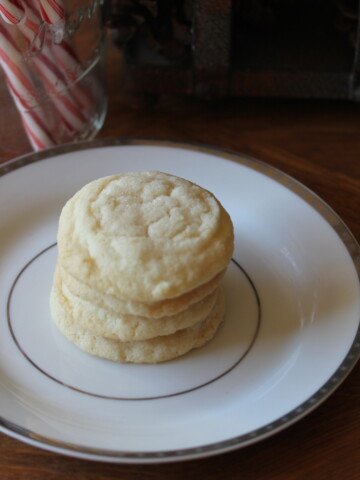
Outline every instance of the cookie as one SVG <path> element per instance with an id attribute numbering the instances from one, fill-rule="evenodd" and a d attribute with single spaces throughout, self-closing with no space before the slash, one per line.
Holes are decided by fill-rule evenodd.
<path id="1" fill-rule="evenodd" d="M 95 335 L 84 329 L 75 326 L 69 310 L 68 304 L 65 298 L 60 295 L 54 287 L 51 293 L 50 307 L 55 324 L 65 337 L 85 352 L 117 362 L 146 363 L 157 363 L 176 358 L 183 355 L 192 349 L 200 347 L 212 339 L 223 320 L 225 311 L 225 305 L 223 293 L 221 291 L 213 309 L 207 318 L 191 327 L 176 332 L 170 335 L 158 337 L 149 340 L 126 342 L 108 339 Z"/>
<path id="2" fill-rule="evenodd" d="M 208 282 L 185 294 L 179 297 L 162 301 L 149 303 L 136 302 L 119 298 L 113 295 L 102 294 L 95 289 L 89 287 L 85 284 L 80 282 L 70 275 L 58 263 L 57 269 L 60 273 L 63 282 L 71 293 L 76 296 L 80 297 L 85 301 L 90 302 L 96 307 L 111 311 L 114 315 L 125 314 L 146 317 L 152 319 L 156 319 L 177 314 L 188 308 L 195 303 L 199 302 L 212 293 L 217 289 L 224 275 L 225 271 L 221 272 Z"/>
<path id="3" fill-rule="evenodd" d="M 115 296 L 121 299 L 148 303 L 162 301 L 183 295 L 210 281 L 227 266 L 233 252 L 233 227 L 230 217 L 215 197 L 208 191 L 184 179 L 159 172 L 137 172 L 110 176 L 92 182 L 81 189 L 64 207 L 60 218 L 58 238 L 59 261 L 63 269 L 78 281 L 103 294 Z"/>
<path id="4" fill-rule="evenodd" d="M 74 325 L 80 328 L 99 336 L 111 339 L 126 341 L 144 340 L 160 336 L 169 335 L 177 331 L 191 326 L 204 320 L 209 315 L 215 304 L 218 292 L 217 290 L 199 302 L 192 305 L 187 309 L 173 316 L 168 316 L 157 319 L 150 319 L 145 317 L 123 314 L 115 314 L 108 310 L 96 307 L 93 303 L 71 293 L 63 282 L 58 273 L 55 278 L 54 285 L 55 290 L 58 290 L 57 296 L 60 297 L 61 293 L 66 300 Z"/>

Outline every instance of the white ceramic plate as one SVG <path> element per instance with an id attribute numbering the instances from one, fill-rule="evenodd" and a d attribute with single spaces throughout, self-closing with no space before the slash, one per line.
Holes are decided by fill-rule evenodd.
<path id="1" fill-rule="evenodd" d="M 23 157 L 0 167 L 0 332 L 0 423 L 3 432 L 33 445 L 64 454 L 90 459 L 131 463 L 171 461 L 211 455 L 253 443 L 288 426 L 319 405 L 342 381 L 356 362 L 360 352 L 359 333 L 360 304 L 359 281 L 359 247 L 346 226 L 318 197 L 294 180 L 262 163 L 247 157 L 204 148 L 164 143 L 120 140 L 65 147 Z M 214 192 L 231 215 L 235 226 L 236 242 L 234 257 L 225 279 L 228 310 L 225 324 L 210 344 L 179 359 L 159 365 L 121 365 L 87 355 L 68 342 L 53 326 L 49 314 L 48 300 L 56 256 L 56 235 L 59 213 L 65 201 L 86 182 L 118 171 L 159 170 L 185 177 Z"/>

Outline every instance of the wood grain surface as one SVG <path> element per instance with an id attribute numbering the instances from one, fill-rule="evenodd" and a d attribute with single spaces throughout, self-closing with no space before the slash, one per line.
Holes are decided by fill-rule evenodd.
<path id="1" fill-rule="evenodd" d="M 320 195 L 344 220 L 359 240 L 360 238 L 360 112 L 358 106 L 350 103 L 291 101 L 228 100 L 209 104 L 199 100 L 187 99 L 138 99 L 125 97 L 120 88 L 120 71 L 117 52 L 112 48 L 109 57 L 109 112 L 100 137 L 127 136 L 197 142 L 228 148 L 254 156 L 290 174 Z M 65 457 L 39 450 L 0 434 L 0 480 L 51 480 L 55 479 L 90 480 L 110 479 L 133 480 L 211 479 L 276 480 L 358 480 L 360 475 L 360 369 L 358 365 L 339 389 L 321 406 L 307 417 L 278 435 L 247 448 L 208 459 L 187 462 L 149 466 L 129 466 L 95 463 Z M 29 147 L 24 137 L 14 142 L 7 132 L 19 135 L 19 125 L 0 123 L 0 160 L 5 161 L 13 156 L 28 151 Z"/>

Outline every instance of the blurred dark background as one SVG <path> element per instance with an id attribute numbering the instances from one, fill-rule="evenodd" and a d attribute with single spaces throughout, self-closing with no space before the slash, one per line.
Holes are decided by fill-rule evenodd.
<path id="1" fill-rule="evenodd" d="M 217 98 L 229 96 L 250 97 L 323 98 L 360 100 L 360 69 L 359 0 L 108 0 L 106 11 L 106 20 L 112 31 L 114 42 L 124 51 L 125 67 L 123 79 L 126 91 L 155 94 L 165 93 L 174 94 L 183 93 L 208 98 Z"/>

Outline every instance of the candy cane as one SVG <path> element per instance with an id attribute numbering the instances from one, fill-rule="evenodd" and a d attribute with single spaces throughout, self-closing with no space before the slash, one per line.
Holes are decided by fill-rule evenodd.
<path id="1" fill-rule="evenodd" d="M 65 128 L 72 136 L 83 131 L 87 125 L 87 120 L 81 110 L 80 104 L 76 102 L 69 91 L 63 75 L 61 71 L 52 57 L 48 46 L 44 44 L 39 54 L 32 57 L 32 61 L 46 89 L 51 95 L 51 99 Z M 37 29 L 36 20 L 27 11 L 25 21 L 18 23 L 18 29 L 29 44 L 36 36 Z M 16 30 L 11 28 L 7 35 L 15 42 Z"/>
<path id="2" fill-rule="evenodd" d="M 59 43 L 51 42 L 51 51 L 64 76 L 67 83 L 71 84 L 71 91 L 81 105 L 84 110 L 85 115 L 92 111 L 94 107 L 94 99 L 90 89 L 83 86 L 74 85 L 74 82 L 78 79 L 82 72 L 81 63 L 74 49 L 68 41 L 64 40 Z M 26 6 L 26 15 L 34 22 L 41 22 L 41 16 L 36 7 L 36 0 L 22 0 Z"/>
<path id="3" fill-rule="evenodd" d="M 36 150 L 41 150 L 55 145 L 55 142 L 45 123 L 39 114 L 38 109 L 28 109 L 30 108 L 27 104 L 25 99 L 17 92 L 11 81 L 7 80 L 8 87 L 9 91 L 20 114 L 25 131 L 32 146 Z"/>
<path id="4" fill-rule="evenodd" d="M 75 52 L 71 46 L 66 42 L 64 41 L 60 44 L 52 44 L 51 49 L 58 64 L 61 68 L 67 83 L 72 84 L 72 92 L 84 110 L 85 113 L 92 110 L 94 106 L 94 99 L 89 88 L 73 84 L 79 77 L 82 73 L 82 68 Z"/>
<path id="5" fill-rule="evenodd" d="M 0 14 L 3 19 L 8 23 L 12 24 L 16 24 L 20 22 L 20 21 L 24 16 L 24 8 L 19 0 L 0 0 Z"/>
<path id="6" fill-rule="evenodd" d="M 48 147 L 53 146 L 55 143 L 51 134 L 47 126 L 47 120 L 44 113 L 38 104 L 38 96 L 35 88 L 17 45 L 5 27 L 0 24 L 0 63 L 5 73 L 10 92 L 20 113 L 26 131 L 33 146 L 36 150 Z"/>
<path id="7" fill-rule="evenodd" d="M 65 19 L 65 13 L 63 5 L 62 0 L 38 0 L 39 8 L 42 17 L 45 22 L 49 24 L 54 24 L 59 21 Z"/>
<path id="8" fill-rule="evenodd" d="M 75 52 L 69 43 L 65 41 L 58 43 L 49 41 L 43 21 L 50 25 L 51 33 L 54 23 L 54 28 L 58 29 L 61 24 L 60 19 L 64 25 L 65 14 L 61 0 L 0 0 L 0 12 L 3 16 L 6 5 L 7 21 L 16 24 L 18 28 L 14 27 L 7 29 L 0 25 L 0 63 L 6 74 L 8 87 L 21 116 L 26 131 L 30 141 L 35 149 L 47 148 L 55 143 L 47 124 L 45 115 L 40 106 L 37 92 L 23 58 L 23 54 L 17 43 L 19 32 L 34 54 L 31 58 L 32 62 L 48 93 L 55 109 L 52 114 L 57 113 L 61 122 L 71 136 L 75 136 L 86 129 L 94 107 L 94 99 L 89 89 L 80 87 L 76 82 L 81 73 L 81 65 Z"/>
<path id="9" fill-rule="evenodd" d="M 54 104 L 60 115 L 63 122 L 70 133 L 74 133 L 83 131 L 87 124 L 87 120 L 78 105 L 71 96 L 67 90 L 67 86 L 59 75 L 59 71 L 55 63 L 44 54 L 35 58 L 34 62 L 46 88 L 50 94 L 55 95 L 52 99 Z"/>
<path id="10" fill-rule="evenodd" d="M 81 72 L 81 65 L 75 51 L 67 41 L 63 41 L 58 44 L 52 42 L 50 46 L 44 45 L 40 45 L 47 64 L 51 64 L 53 69 L 57 70 L 57 74 L 59 78 L 57 85 L 63 89 L 65 88 L 64 84 L 69 84 L 71 95 L 78 106 L 86 117 L 91 116 L 91 112 L 94 107 L 94 100 L 88 89 L 82 88 L 74 83 L 78 78 Z M 23 0 L 26 10 L 26 17 L 27 21 L 19 25 L 22 32 L 31 45 L 35 41 L 34 49 L 38 48 L 42 41 L 38 38 L 41 25 L 41 19 L 40 14 L 36 8 L 35 4 L 35 0 Z"/>

